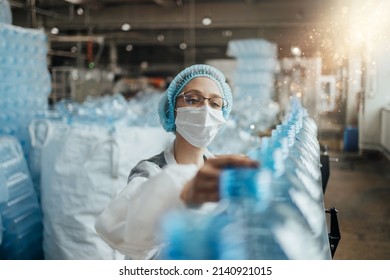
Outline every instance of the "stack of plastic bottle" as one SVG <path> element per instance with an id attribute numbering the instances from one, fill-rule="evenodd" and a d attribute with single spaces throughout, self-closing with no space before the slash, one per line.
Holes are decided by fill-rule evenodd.
<path id="1" fill-rule="evenodd" d="M 31 120 L 42 111 L 46 110 L 48 106 L 47 101 L 48 96 L 51 90 L 51 83 L 46 61 L 47 47 L 47 38 L 45 34 L 38 30 L 28 29 L 14 26 L 10 24 L 0 22 L 0 135 L 10 135 L 17 138 L 22 146 L 25 156 L 28 157 L 30 147 L 28 130 L 28 126 Z"/>
<path id="2" fill-rule="evenodd" d="M 2 241 L 0 247 L 0 259 L 25 259 L 29 260 L 38 259 L 43 259 L 42 242 L 42 216 L 41 211 L 26 162 L 20 145 L 17 139 L 11 136 L 4 136 L 0 138 L 0 237 L 2 234 Z"/>
<path id="3" fill-rule="evenodd" d="M 149 93 L 140 92 L 134 97 L 128 101 L 123 96 L 121 93 L 116 93 L 112 95 L 108 95 L 101 97 L 92 97 L 88 96 L 84 102 L 80 103 L 70 100 L 63 99 L 55 105 L 55 112 L 58 118 L 67 123 L 80 123 L 103 126 L 117 125 L 122 124 L 127 126 L 150 127 L 160 127 L 159 119 L 157 111 L 158 104 L 162 93 L 157 91 Z"/>
<path id="4" fill-rule="evenodd" d="M 129 100 L 129 106 L 130 108 L 128 118 L 128 125 L 148 127 L 160 127 L 161 125 L 159 119 L 158 112 L 157 107 L 158 109 L 158 104 L 160 100 L 163 93 L 158 91 L 150 92 L 146 92 L 140 91 L 136 96 Z"/>
<path id="5" fill-rule="evenodd" d="M 94 97 L 88 96 L 84 102 L 80 103 L 73 101 L 64 99 L 58 102 L 55 106 L 55 113 L 57 114 L 57 118 L 68 124 L 79 123 L 88 125 L 111 126 L 124 121 L 127 116 L 129 108 L 128 103 L 121 94 L 115 94 L 113 95 L 108 95 L 100 97 Z"/>
<path id="6" fill-rule="evenodd" d="M 263 132 L 268 130 L 278 122 L 279 106 L 273 99 L 274 91 L 274 78 L 278 63 L 277 56 L 277 48 L 275 44 L 262 39 L 243 39 L 229 41 L 227 55 L 236 58 L 237 66 L 233 78 L 232 87 L 234 98 L 234 102 L 229 121 L 221 130 L 208 148 L 215 154 L 238 153 L 247 153 L 249 149 L 259 144 L 258 132 Z M 231 139 L 231 141 L 226 141 L 226 139 Z"/>
<path id="7" fill-rule="evenodd" d="M 7 24 L 11 24 L 12 22 L 12 15 L 9 3 L 7 0 L 0 0 L 0 22 L 7 23 Z"/>
<path id="8" fill-rule="evenodd" d="M 239 115 L 239 126 L 254 129 L 255 126 L 255 132 L 267 129 L 274 124 L 277 115 L 279 111 L 277 104 L 273 101 L 274 93 L 274 80 L 277 67 L 277 45 L 264 39 L 242 39 L 240 40 L 231 40 L 228 44 L 227 55 L 236 58 L 237 64 L 233 79 L 234 104 L 233 109 L 233 114 Z"/>
<path id="9" fill-rule="evenodd" d="M 163 231 L 167 245 L 162 258 L 199 259 L 326 259 L 331 259 L 321 183 L 319 156 L 320 152 L 317 140 L 317 127 L 297 98 L 292 99 L 291 109 L 284 122 L 274 130 L 271 137 L 264 137 L 260 147 L 254 147 L 248 155 L 262 163 L 259 169 L 229 168 L 222 172 L 220 182 L 220 200 L 217 210 L 200 218 L 198 214 L 190 212 L 182 213 L 175 213 L 174 219 L 168 217 L 164 224 Z M 203 241 L 190 249 L 187 243 L 193 244 L 194 235 L 199 235 Z"/>

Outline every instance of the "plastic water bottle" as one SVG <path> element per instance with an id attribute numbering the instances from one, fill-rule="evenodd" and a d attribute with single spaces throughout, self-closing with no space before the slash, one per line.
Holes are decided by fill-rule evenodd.
<path id="1" fill-rule="evenodd" d="M 214 242 L 217 243 L 217 254 L 219 260 L 242 260 L 249 259 L 249 253 L 247 248 L 246 231 L 244 220 L 242 219 L 233 218 L 227 211 L 225 216 L 217 216 L 221 223 L 218 223 L 218 220 L 212 224 L 213 228 L 218 230 L 218 234 L 215 234 L 215 230 L 210 232 L 217 238 L 214 238 Z"/>
<path id="2" fill-rule="evenodd" d="M 166 216 L 162 224 L 163 239 L 165 242 L 165 246 L 160 257 L 161 259 L 178 260 L 207 260 L 218 259 L 217 243 L 212 239 L 217 237 L 216 235 L 208 234 L 212 219 L 212 217 L 210 216 L 199 214 L 189 211 L 184 211 L 180 212 L 173 212 Z"/>
<path id="3" fill-rule="evenodd" d="M 282 158 L 285 165 L 285 170 L 293 176 L 297 177 L 299 179 L 303 186 L 310 195 L 315 200 L 319 203 L 322 203 L 323 201 L 322 187 L 318 183 L 318 182 L 313 179 L 313 177 L 308 174 L 306 169 L 302 162 L 293 157 L 290 156 L 289 151 L 288 142 L 287 138 L 278 136 L 275 129 L 272 132 L 272 136 L 270 140 L 271 149 L 280 149 Z"/>
<path id="4" fill-rule="evenodd" d="M 300 112 L 295 116 L 289 119 L 285 124 L 288 128 L 289 129 L 293 129 L 294 131 L 294 135 L 295 139 L 293 140 L 298 141 L 298 142 L 300 146 L 308 151 L 310 155 L 314 157 L 316 162 L 317 160 L 318 162 L 320 155 L 320 147 L 315 135 L 314 135 L 312 131 L 305 127 L 303 127 L 302 120 L 302 113 Z"/>
<path id="5" fill-rule="evenodd" d="M 285 125 L 278 125 L 276 128 L 278 134 L 280 138 L 286 137 L 288 140 L 289 152 L 289 156 L 295 160 L 301 163 L 304 167 L 318 184 L 320 186 L 322 181 L 321 179 L 320 164 L 318 160 L 306 150 L 302 147 L 298 141 L 295 141 L 295 130 L 293 127 Z"/>
<path id="6" fill-rule="evenodd" d="M 190 211 L 184 211 L 171 213 L 165 217 L 162 228 L 165 244 L 159 259 L 184 260 L 222 260 L 247 259 L 246 242 L 242 224 L 240 220 L 234 219 L 226 212 L 222 211 L 217 211 L 207 214 L 201 214 Z"/>
<path id="7" fill-rule="evenodd" d="M 242 204 L 252 200 L 255 201 L 259 199 L 258 197 L 259 195 L 257 186 L 258 182 L 257 183 L 258 169 L 256 168 L 228 168 L 221 173 L 220 182 L 220 198 L 222 201 L 226 201 L 231 204 Z"/>

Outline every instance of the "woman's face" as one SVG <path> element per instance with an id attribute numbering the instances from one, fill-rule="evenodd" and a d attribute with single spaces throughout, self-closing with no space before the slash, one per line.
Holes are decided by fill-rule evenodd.
<path id="1" fill-rule="evenodd" d="M 182 91 L 183 92 L 187 92 L 191 90 L 193 90 L 199 92 L 202 96 L 206 98 L 217 97 L 222 97 L 222 95 L 219 88 L 216 83 L 216 82 L 209 78 L 205 77 L 197 77 L 192 80 L 186 85 Z M 177 98 L 176 101 L 176 108 L 184 107 L 188 106 L 184 103 L 184 98 Z M 210 105 L 209 102 L 205 101 L 203 105 Z"/>

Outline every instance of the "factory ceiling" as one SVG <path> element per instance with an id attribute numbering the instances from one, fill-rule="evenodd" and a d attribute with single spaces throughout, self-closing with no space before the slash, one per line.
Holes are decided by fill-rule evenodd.
<path id="1" fill-rule="evenodd" d="M 202 63 L 209 59 L 228 58 L 226 54 L 227 46 L 230 40 L 250 38 L 262 38 L 278 44 L 278 57 L 291 56 L 291 48 L 295 46 L 300 48 L 303 56 L 309 57 L 319 55 L 326 57 L 336 47 L 341 28 L 339 23 L 333 20 L 334 16 L 343 15 L 348 7 L 345 3 L 352 2 L 347 0 L 215 0 L 209 1 L 195 0 L 50 0 L 9 1 L 12 9 L 14 25 L 43 29 L 49 36 L 53 65 L 83 65 L 91 60 L 102 66 L 111 66 L 134 69 L 145 63 L 156 70 L 168 70 L 194 63 Z"/>

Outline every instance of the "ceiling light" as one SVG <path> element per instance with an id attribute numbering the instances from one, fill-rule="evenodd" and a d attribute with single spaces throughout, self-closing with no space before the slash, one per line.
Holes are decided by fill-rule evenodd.
<path id="1" fill-rule="evenodd" d="M 185 42 L 181 42 L 183 43 L 180 43 L 179 47 L 182 51 L 183 50 L 187 49 L 188 46 L 187 45 Z"/>
<path id="2" fill-rule="evenodd" d="M 211 18 L 207 16 L 205 16 L 202 20 L 202 24 L 206 26 L 210 25 L 212 22 Z"/>
<path id="3" fill-rule="evenodd" d="M 291 49 L 291 53 L 295 56 L 301 56 L 301 50 L 300 48 L 296 46 L 292 46 Z"/>
<path id="4" fill-rule="evenodd" d="M 126 51 L 130 52 L 131 51 L 133 50 L 133 46 L 130 44 L 126 46 Z"/>
<path id="5" fill-rule="evenodd" d="M 231 37 L 233 34 L 231 30 L 225 30 L 222 32 L 222 36 L 225 37 Z"/>
<path id="6" fill-rule="evenodd" d="M 157 39 L 159 42 L 163 42 L 165 40 L 165 36 L 163 34 L 159 34 L 157 35 Z"/>
<path id="7" fill-rule="evenodd" d="M 57 27 L 53 27 L 51 30 L 51 34 L 57 35 L 59 33 L 59 29 Z"/>
<path id="8" fill-rule="evenodd" d="M 121 28 L 123 31 L 129 31 L 131 28 L 130 24 L 126 23 L 124 23 Z"/>
<path id="9" fill-rule="evenodd" d="M 147 61 L 143 61 L 142 63 L 141 61 L 140 67 L 142 70 L 146 70 L 149 66 L 148 62 Z"/>
<path id="10" fill-rule="evenodd" d="M 67 2 L 74 4 L 80 4 L 84 1 L 82 0 L 64 0 Z"/>
<path id="11" fill-rule="evenodd" d="M 82 15 L 84 14 L 84 11 L 82 7 L 79 7 L 76 12 L 77 12 L 77 14 L 81 16 Z"/>

